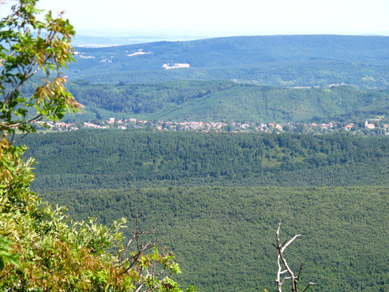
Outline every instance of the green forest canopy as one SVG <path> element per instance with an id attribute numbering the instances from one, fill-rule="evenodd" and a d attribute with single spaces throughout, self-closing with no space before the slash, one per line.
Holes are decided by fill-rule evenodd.
<path id="1" fill-rule="evenodd" d="M 365 138 L 341 135 L 276 135 L 178 132 L 84 131 L 77 133 L 59 133 L 32 135 L 23 140 L 30 146 L 29 153 L 43 160 L 37 167 L 38 178 L 34 187 L 45 191 L 45 198 L 50 201 L 68 205 L 71 217 L 79 220 L 93 215 L 106 225 L 121 216 L 131 217 L 138 213 L 142 214 L 142 228 L 156 228 L 160 240 L 173 250 L 186 273 L 178 278 L 180 282 L 194 284 L 201 291 L 243 291 L 273 290 L 276 270 L 275 251 L 273 245 L 278 219 L 284 220 L 284 237 L 299 233 L 303 234 L 287 251 L 288 259 L 296 270 L 303 260 L 305 264 L 302 283 L 309 280 L 319 283 L 311 291 L 387 291 L 389 283 L 387 265 L 388 227 L 388 137 L 375 137 Z"/>
<path id="2" fill-rule="evenodd" d="M 375 137 L 367 138 L 342 135 L 329 135 L 319 136 L 299 134 L 282 134 L 212 133 L 176 132 L 160 132 L 109 130 L 85 130 L 81 132 L 48 133 L 31 135 L 21 140 L 30 147 L 28 154 L 40 161 L 36 168 L 37 177 L 33 185 L 38 190 L 78 189 L 99 188 L 119 188 L 170 185 L 219 185 L 238 186 L 242 185 L 257 186 L 267 185 L 290 186 L 331 186 L 374 185 L 387 184 L 389 180 L 388 162 L 389 156 L 389 137 Z"/>
<path id="3" fill-rule="evenodd" d="M 93 216 L 108 224 L 117 217 L 124 216 L 128 217 L 137 213 L 142 213 L 142 228 L 156 228 L 158 239 L 175 252 L 178 261 L 185 272 L 178 278 L 179 282 L 194 284 L 200 291 L 225 292 L 274 290 L 276 269 L 275 232 L 280 217 L 283 221 L 282 240 L 296 233 L 303 234 L 286 250 L 286 256 L 293 269 L 298 270 L 300 263 L 304 262 L 301 285 L 311 281 L 319 284 L 310 291 L 336 292 L 341 291 L 385 291 L 389 288 L 388 251 L 389 241 L 388 214 L 389 190 L 387 186 L 318 187 L 208 187 L 204 186 L 192 187 L 105 189 L 77 190 L 49 193 L 44 196 L 50 201 L 68 205 L 70 216 L 78 220 Z"/>

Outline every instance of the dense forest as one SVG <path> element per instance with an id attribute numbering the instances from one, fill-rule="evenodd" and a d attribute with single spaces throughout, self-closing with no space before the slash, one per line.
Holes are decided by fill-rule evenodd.
<path id="1" fill-rule="evenodd" d="M 331 186 L 372 185 L 387 184 L 389 180 L 388 164 L 389 158 L 389 137 L 373 137 L 369 139 L 342 135 L 326 135 L 322 136 L 285 134 L 279 135 L 261 134 L 171 132 L 167 133 L 139 131 L 86 130 L 82 132 L 49 133 L 30 135 L 21 141 L 30 147 L 27 154 L 36 158 L 39 163 L 36 167 L 36 178 L 34 184 L 38 190 L 105 188 L 119 188 L 136 186 L 140 187 L 164 184 L 193 185 L 243 185 L 256 186 L 267 185 L 290 186 Z"/>
<path id="2" fill-rule="evenodd" d="M 275 247 L 275 232 L 279 218 L 284 220 L 283 239 L 298 233 L 303 235 L 288 248 L 286 255 L 293 269 L 298 269 L 301 262 L 305 263 L 301 284 L 313 281 L 319 284 L 310 291 L 387 291 L 389 287 L 388 252 L 389 241 L 388 214 L 389 190 L 387 186 L 322 187 L 298 187 L 294 188 L 276 187 L 186 187 L 109 189 L 79 190 L 49 193 L 43 196 L 50 201 L 69 206 L 69 214 L 76 219 L 84 219 L 92 215 L 107 224 L 122 216 L 129 218 L 138 213 L 142 214 L 141 220 L 143 229 L 154 229 L 158 231 L 157 238 L 177 255 L 177 259 L 185 272 L 178 280 L 184 284 L 189 283 L 195 285 L 199 291 L 218 291 L 222 292 L 274 290 L 274 281 L 277 269 Z M 133 230 L 130 223 L 128 233 Z"/>
<path id="3" fill-rule="evenodd" d="M 142 228 L 158 230 L 157 238 L 175 252 L 185 273 L 177 279 L 184 284 L 193 284 L 201 291 L 241 291 L 244 280 L 244 291 L 273 290 L 276 270 L 275 250 L 273 246 L 277 224 L 280 217 L 284 222 L 284 237 L 299 233 L 303 234 L 288 250 L 287 256 L 296 270 L 302 260 L 305 264 L 302 281 L 313 281 L 319 283 L 311 291 L 386 291 L 389 285 L 388 270 L 388 215 L 389 149 L 388 137 L 371 137 L 367 138 L 339 135 L 316 136 L 312 135 L 270 134 L 118 131 L 89 131 L 35 134 L 21 139 L 29 148 L 28 154 L 38 159 L 34 189 L 43 192 L 46 200 L 68 206 L 72 219 L 83 219 L 93 216 L 106 225 L 123 216 L 131 219 L 140 212 Z M 131 234 L 131 224 L 127 232 Z"/>

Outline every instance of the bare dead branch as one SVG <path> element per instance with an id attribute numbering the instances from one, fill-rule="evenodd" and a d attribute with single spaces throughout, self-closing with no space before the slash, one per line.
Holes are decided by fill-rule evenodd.
<path id="1" fill-rule="evenodd" d="M 298 234 L 295 235 L 290 239 L 281 244 L 280 235 L 281 223 L 280 219 L 276 233 L 276 244 L 272 244 L 277 248 L 277 267 L 278 265 L 277 277 L 275 281 L 277 284 L 278 292 L 282 292 L 282 287 L 286 280 L 291 280 L 291 292 L 298 292 L 298 287 L 297 285 L 300 279 L 303 268 L 303 262 L 300 266 L 297 278 L 294 273 L 288 264 L 284 256 L 284 250 L 298 237 L 302 235 Z M 304 292 L 308 290 L 310 286 L 314 285 L 316 283 L 310 282 L 306 288 L 302 291 Z"/>
<path id="2" fill-rule="evenodd" d="M 302 262 L 300 266 L 299 272 L 297 277 L 297 281 L 299 281 L 301 274 L 301 273 L 303 269 L 304 263 Z"/>
<path id="3" fill-rule="evenodd" d="M 296 234 L 298 235 L 294 235 L 294 237 L 288 241 L 286 242 L 288 243 L 284 244 L 281 248 L 282 248 L 282 251 L 286 249 L 288 245 L 289 246 L 297 237 L 301 236 L 301 234 Z"/>
<path id="4" fill-rule="evenodd" d="M 142 287 L 143 287 L 144 283 L 140 284 L 140 286 L 133 292 L 139 292 Z"/>

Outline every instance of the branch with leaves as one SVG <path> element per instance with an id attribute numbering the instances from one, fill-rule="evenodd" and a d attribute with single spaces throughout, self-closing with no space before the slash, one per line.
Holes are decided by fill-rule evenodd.
<path id="1" fill-rule="evenodd" d="M 302 235 L 300 234 L 294 235 L 291 239 L 287 240 L 282 243 L 280 239 L 281 221 L 280 219 L 276 233 L 276 244 L 272 244 L 277 248 L 277 264 L 278 268 L 277 273 L 277 277 L 275 281 L 277 284 L 278 292 L 282 292 L 282 288 L 285 282 L 289 280 L 291 281 L 291 292 L 298 292 L 298 284 L 300 280 L 302 269 L 303 271 L 303 262 L 300 266 L 297 276 L 295 275 L 293 271 L 290 267 L 285 258 L 284 253 L 285 249 L 297 238 Z M 311 282 L 304 288 L 303 292 L 307 291 L 312 285 L 315 285 L 315 283 Z"/>
<path id="2" fill-rule="evenodd" d="M 66 79 L 63 75 L 63 71 L 71 61 L 74 61 L 73 55 L 74 51 L 70 42 L 75 33 L 72 25 L 61 14 L 57 17 L 53 17 L 51 10 L 46 14 L 43 21 L 38 20 L 38 16 L 41 11 L 36 8 L 37 0 L 24 0 L 13 6 L 11 14 L 0 20 L 0 132 L 14 133 L 16 129 L 28 134 L 35 130 L 31 122 L 46 119 L 55 121 L 61 119 L 67 111 L 73 112 L 82 107 L 65 88 Z M 40 78 L 40 82 L 32 96 L 24 96 L 23 86 L 35 76 Z"/>
<path id="3" fill-rule="evenodd" d="M 165 247 L 163 248 L 161 253 L 158 248 L 157 241 L 148 241 L 144 243 L 141 241 L 141 237 L 145 235 L 155 235 L 155 231 L 141 231 L 139 228 L 139 213 L 136 217 L 136 230 L 130 238 L 124 248 L 118 250 L 117 255 L 118 259 L 115 264 L 119 276 L 133 273 L 134 269 L 138 273 L 133 284 L 135 288 L 134 292 L 143 291 L 152 291 L 160 287 L 160 288 L 179 289 L 179 285 L 169 278 L 174 274 L 182 273 L 178 264 L 174 262 L 174 256 L 172 252 L 167 252 Z M 188 291 L 195 291 L 191 287 Z"/>

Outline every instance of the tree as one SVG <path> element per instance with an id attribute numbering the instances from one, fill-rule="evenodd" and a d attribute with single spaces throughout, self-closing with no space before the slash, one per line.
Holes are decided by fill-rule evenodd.
<path id="1" fill-rule="evenodd" d="M 275 246 L 277 250 L 277 262 L 278 268 L 277 273 L 277 277 L 275 281 L 277 284 L 278 292 L 282 292 L 282 288 L 285 281 L 290 280 L 291 284 L 291 292 L 298 292 L 298 285 L 301 275 L 303 268 L 303 262 L 300 266 L 299 272 L 296 276 L 293 271 L 290 267 L 285 258 L 284 253 L 285 249 L 298 237 L 301 236 L 300 234 L 294 235 L 291 239 L 287 240 L 283 243 L 281 243 L 280 236 L 281 222 L 280 220 L 276 233 L 276 242 Z M 315 285 L 315 283 L 311 282 L 303 289 L 303 292 L 307 291 L 312 285 Z M 282 275 L 286 274 L 286 276 Z"/>
<path id="2" fill-rule="evenodd" d="M 138 218 L 134 234 L 125 244 L 121 230 L 125 227 L 125 218 L 115 222 L 111 227 L 96 223 L 94 219 L 84 222 L 73 222 L 64 212 L 64 208 L 42 202 L 38 194 L 31 191 L 30 184 L 34 177 L 32 170 L 33 159 L 23 160 L 23 154 L 26 147 L 13 145 L 13 139 L 8 138 L 16 132 L 27 133 L 35 131 L 32 122 L 44 119 L 55 120 L 61 119 L 67 111 L 76 111 L 80 106 L 66 90 L 64 85 L 66 80 L 62 75 L 62 71 L 72 59 L 73 49 L 70 44 L 74 31 L 69 22 L 60 16 L 55 19 L 49 11 L 42 22 L 38 20 L 37 0 L 19 0 L 17 5 L 13 6 L 11 14 L 0 21 L 0 209 L 0 290 L 9 291 L 159 291 L 183 291 L 169 276 L 180 273 L 179 265 L 174 262 L 174 255 L 164 249 L 160 250 L 155 240 L 143 242 L 142 238 L 152 232 L 141 232 L 138 227 Z M 30 83 L 34 85 L 39 82 L 31 96 L 27 98 L 23 87 Z M 195 291 L 192 286 L 186 291 Z M 40 81 L 31 79 L 40 77 Z"/>

